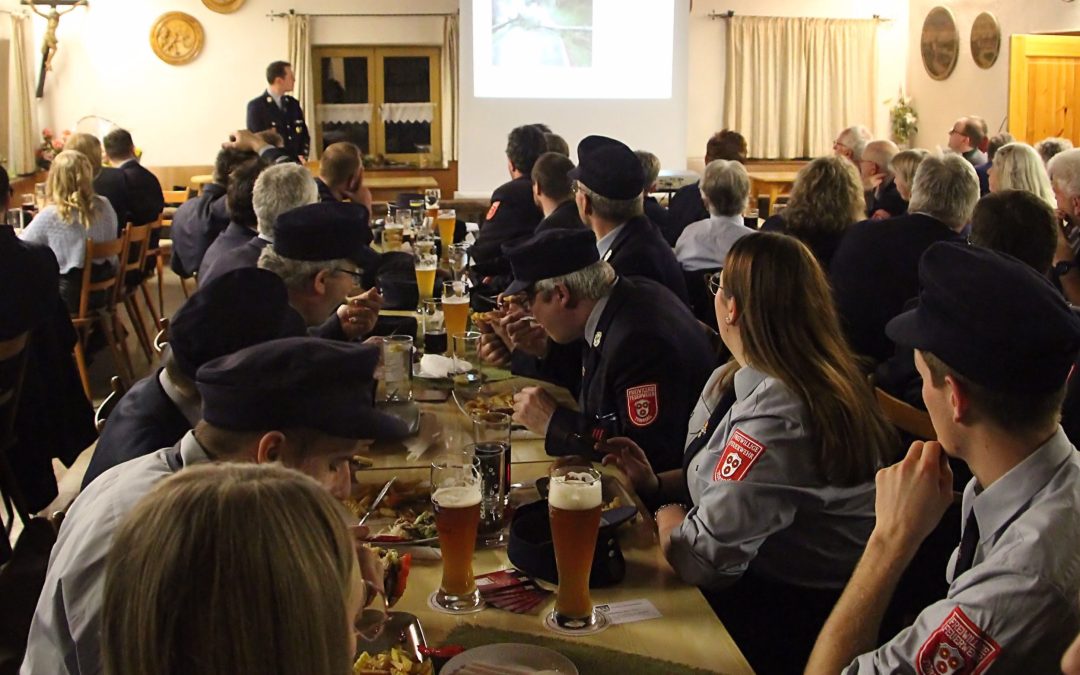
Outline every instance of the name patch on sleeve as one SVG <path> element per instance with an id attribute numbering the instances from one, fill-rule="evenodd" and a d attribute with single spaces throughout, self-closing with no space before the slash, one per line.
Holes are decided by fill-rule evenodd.
<path id="1" fill-rule="evenodd" d="M 736 428 L 729 439 L 714 469 L 713 476 L 713 481 L 725 480 L 730 481 L 741 481 L 756 461 L 766 451 L 766 446 Z"/>
<path id="2" fill-rule="evenodd" d="M 655 421 L 658 417 L 659 412 L 658 391 L 658 385 L 654 383 L 628 388 L 626 394 L 628 416 L 632 424 L 638 427 L 646 427 Z"/>
<path id="3" fill-rule="evenodd" d="M 1001 652 L 1001 647 L 961 610 L 958 606 L 945 619 L 942 623 L 929 637 L 920 648 L 917 659 L 917 667 L 919 675 L 977 675 L 985 671 Z"/>

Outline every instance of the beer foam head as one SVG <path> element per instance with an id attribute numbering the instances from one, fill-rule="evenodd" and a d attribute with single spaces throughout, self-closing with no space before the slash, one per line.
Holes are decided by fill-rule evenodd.
<path id="1" fill-rule="evenodd" d="M 444 295 L 442 300 L 444 305 L 468 304 L 470 300 L 468 296 L 446 296 Z"/>
<path id="2" fill-rule="evenodd" d="M 436 263 L 429 261 L 420 261 L 416 263 L 415 268 L 418 271 L 435 271 L 437 267 Z"/>
<path id="3" fill-rule="evenodd" d="M 479 504 L 481 500 L 481 493 L 479 484 L 472 485 L 445 487 L 437 488 L 432 495 L 432 501 L 440 507 L 445 508 L 463 508 L 473 506 Z"/>
<path id="4" fill-rule="evenodd" d="M 595 508 L 602 504 L 602 494 L 601 481 L 589 473 L 581 472 L 570 472 L 564 475 L 552 477 L 549 490 L 549 503 L 552 507 L 564 510 L 583 510 Z"/>

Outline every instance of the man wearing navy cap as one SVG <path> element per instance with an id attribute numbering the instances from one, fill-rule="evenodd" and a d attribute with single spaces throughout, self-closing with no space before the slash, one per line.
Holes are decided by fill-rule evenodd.
<path id="1" fill-rule="evenodd" d="M 340 202 L 319 202 L 288 211 L 277 218 L 273 243 L 266 246 L 259 259 L 259 267 L 274 272 L 285 282 L 290 303 L 316 335 L 332 339 L 356 339 L 370 332 L 375 325 L 382 302 L 381 296 L 376 288 L 358 294 L 362 272 L 378 255 L 369 247 L 370 231 L 356 223 L 356 209 L 363 206 Z"/>
<path id="2" fill-rule="evenodd" d="M 578 146 L 579 165 L 568 174 L 575 182 L 576 202 L 581 220 L 595 233 L 597 249 L 602 260 L 610 262 L 618 274 L 642 276 L 664 285 L 685 303 L 688 295 L 682 270 L 670 246 L 665 242 L 658 229 L 644 216 L 642 187 L 644 179 L 641 163 L 633 151 L 619 141 L 601 136 L 588 136 Z"/>
<path id="3" fill-rule="evenodd" d="M 306 335 L 306 328 L 301 318 L 290 306 L 284 283 L 270 271 L 243 267 L 221 276 L 201 288 L 177 311 L 169 325 L 169 343 L 162 367 L 132 387 L 120 400 L 108 418 L 83 479 L 83 489 L 103 472 L 116 465 L 174 444 L 201 419 L 201 399 L 195 385 L 196 371 L 206 362 L 252 345 L 278 338 Z"/>
<path id="4" fill-rule="evenodd" d="M 965 244 L 939 243 L 928 248 L 919 265 L 919 306 L 892 319 L 885 330 L 896 343 L 914 348 L 917 367 L 923 378 L 923 397 L 940 442 L 915 442 L 901 462 L 878 473 L 876 523 L 861 561 L 817 641 L 806 673 L 982 673 L 992 666 L 992 672 L 1056 673 L 1060 656 L 1080 626 L 1080 563 L 1080 459 L 1058 422 L 1067 379 L 1080 349 L 1080 320 L 1048 282 L 1028 266 L 1007 255 Z M 974 476 L 963 493 L 961 540 L 945 571 L 950 585 L 947 596 L 923 610 L 911 626 L 874 651 L 882 615 L 905 567 L 953 500 L 952 477 L 946 455 L 966 462 Z"/>
<path id="5" fill-rule="evenodd" d="M 105 562 L 115 530 L 138 501 L 159 481 L 189 466 L 211 462 L 278 462 L 312 476 L 338 497 L 347 496 L 350 473 L 349 459 L 363 447 L 364 441 L 402 438 L 406 431 L 403 423 L 372 408 L 375 383 L 372 376 L 379 357 L 378 347 L 300 337 L 269 341 L 208 362 L 197 371 L 197 386 L 203 402 L 203 419 L 174 446 L 114 467 L 100 476 L 75 500 L 60 530 L 30 632 L 27 652 L 21 674 L 101 673 L 100 631 Z M 381 589 L 381 571 L 361 554 L 364 576 Z M 282 542 L 282 554 L 287 554 L 288 542 Z"/>
<path id="6" fill-rule="evenodd" d="M 594 237 L 589 231 L 559 229 L 542 232 L 506 252 L 515 276 L 506 293 L 526 293 L 532 314 L 554 342 L 563 345 L 582 343 L 581 414 L 559 406 L 541 387 L 527 387 L 515 396 L 514 419 L 545 438 L 549 455 L 593 454 L 594 444 L 608 436 L 629 436 L 643 448 L 657 471 L 681 467 L 682 448 L 670 440 L 684 438 L 692 407 L 712 368 L 714 359 L 704 329 L 668 289 L 648 279 L 618 277 L 610 264 L 599 259 Z"/>

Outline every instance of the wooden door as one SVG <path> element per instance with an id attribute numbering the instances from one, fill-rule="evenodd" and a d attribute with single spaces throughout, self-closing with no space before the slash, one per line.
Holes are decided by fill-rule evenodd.
<path id="1" fill-rule="evenodd" d="M 1061 136 L 1071 139 L 1076 145 L 1080 143 L 1080 36 L 1014 35 L 1011 39 L 1009 105 L 1009 132 L 1019 141 L 1034 143 L 1049 136 Z"/>

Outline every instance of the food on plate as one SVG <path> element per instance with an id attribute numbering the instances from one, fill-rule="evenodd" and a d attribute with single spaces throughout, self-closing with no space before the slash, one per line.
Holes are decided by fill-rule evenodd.
<path id="1" fill-rule="evenodd" d="M 411 518 L 407 516 L 400 517 L 388 528 L 381 530 L 375 534 L 374 539 L 387 541 L 404 540 L 415 541 L 437 537 L 434 512 L 430 510 L 426 510 Z"/>
<path id="2" fill-rule="evenodd" d="M 363 652 L 354 664 L 353 671 L 354 675 L 433 675 L 434 671 L 430 659 L 417 664 L 404 650 L 394 646 L 390 651 L 374 654 Z"/>
<path id="3" fill-rule="evenodd" d="M 463 405 L 466 413 L 471 416 L 492 412 L 500 412 L 513 415 L 513 392 L 507 392 L 486 396 L 478 396 L 477 398 L 467 401 Z"/>
<path id="4" fill-rule="evenodd" d="M 471 317 L 472 323 L 477 327 L 482 328 L 498 321 L 501 317 L 501 312 L 495 311 L 489 311 L 485 312 L 472 312 Z"/>
<path id="5" fill-rule="evenodd" d="M 397 550 L 374 547 L 384 566 L 384 590 L 388 606 L 393 606 L 404 593 L 411 568 L 412 554 L 400 554 Z"/>
<path id="6" fill-rule="evenodd" d="M 547 670 L 538 670 L 525 666 L 503 665 L 479 661 L 464 665 L 464 666 L 453 671 L 452 675 L 547 675 L 556 673 L 559 671 Z"/>
<path id="7" fill-rule="evenodd" d="M 616 495 L 602 505 L 602 510 L 606 511 L 622 507 L 624 505 L 620 496 Z"/>
<path id="8" fill-rule="evenodd" d="M 430 483 L 422 480 L 397 480 L 374 511 L 368 523 L 373 529 L 372 541 L 412 541 L 437 537 L 432 509 Z M 378 483 L 363 483 L 354 486 L 352 498 L 344 501 L 344 505 L 359 518 L 367 511 L 382 485 Z M 361 472 L 357 478 L 364 477 Z M 385 521 L 392 521 L 388 526 Z"/>

